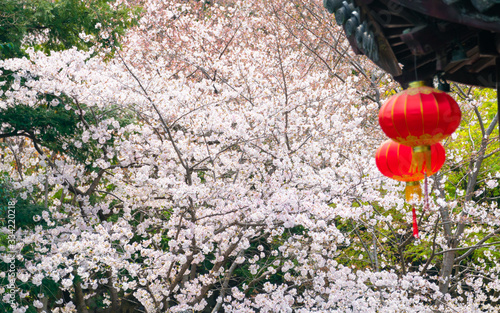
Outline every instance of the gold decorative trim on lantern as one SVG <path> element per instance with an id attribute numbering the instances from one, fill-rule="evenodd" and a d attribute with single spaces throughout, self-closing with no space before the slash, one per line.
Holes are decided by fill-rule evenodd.
<path id="1" fill-rule="evenodd" d="M 427 84 L 423 81 L 414 81 L 409 83 L 409 88 L 403 91 L 402 93 L 404 93 L 408 95 L 425 94 L 438 93 L 443 93 L 443 91 L 436 89 L 426 85 Z"/>
<path id="2" fill-rule="evenodd" d="M 446 138 L 449 137 L 441 133 L 438 133 L 434 135 L 426 134 L 419 136 L 408 136 L 404 138 L 402 137 L 397 137 L 393 140 L 401 144 L 409 146 L 416 146 L 414 145 L 421 146 L 428 145 L 431 141 L 432 143 L 439 142 L 440 142 Z"/>
<path id="3" fill-rule="evenodd" d="M 424 171 L 429 173 L 432 172 L 431 153 L 431 147 L 428 145 L 421 145 L 419 146 L 415 146 L 411 149 L 413 149 L 413 154 L 411 166 L 411 169 L 418 172 Z M 424 161 L 425 163 L 425 170 L 424 167 Z"/>
<path id="4" fill-rule="evenodd" d="M 413 81 L 409 83 L 409 87 L 412 88 L 420 87 L 425 86 L 427 86 L 425 82 L 426 81 L 419 80 L 421 81 Z"/>
<path id="5" fill-rule="evenodd" d="M 421 146 L 417 146 L 413 147 L 413 152 L 415 153 L 419 153 L 429 151 L 431 150 L 431 147 L 427 145 L 423 145 Z"/>
<path id="6" fill-rule="evenodd" d="M 407 202 L 409 202 L 414 199 L 417 199 L 417 197 L 419 201 L 422 197 L 422 190 L 420 185 L 420 181 L 413 181 L 411 182 L 407 182 L 405 190 L 405 198 Z"/>
<path id="7" fill-rule="evenodd" d="M 407 175 L 397 176 L 397 175 L 390 177 L 393 179 L 398 181 L 407 182 L 412 182 L 419 181 L 425 178 L 425 175 L 421 173 L 416 173 L 412 175 Z"/>

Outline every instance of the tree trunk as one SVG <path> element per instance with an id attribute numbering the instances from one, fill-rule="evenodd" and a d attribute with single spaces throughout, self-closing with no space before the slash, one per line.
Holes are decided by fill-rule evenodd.
<path id="1" fill-rule="evenodd" d="M 443 262 L 440 275 L 439 289 L 441 293 L 446 294 L 448 293 L 450 285 L 451 274 L 453 269 L 454 262 L 455 256 L 455 251 L 451 251 L 444 253 L 444 255 Z M 452 248 L 450 245 L 450 249 Z"/>

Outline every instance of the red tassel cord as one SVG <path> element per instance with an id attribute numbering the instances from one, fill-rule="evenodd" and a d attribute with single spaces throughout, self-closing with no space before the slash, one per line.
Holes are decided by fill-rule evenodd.
<path id="1" fill-rule="evenodd" d="M 420 237 L 419 236 L 417 220 L 416 211 L 413 205 L 412 209 L 413 221 L 413 236 L 416 238 Z"/>

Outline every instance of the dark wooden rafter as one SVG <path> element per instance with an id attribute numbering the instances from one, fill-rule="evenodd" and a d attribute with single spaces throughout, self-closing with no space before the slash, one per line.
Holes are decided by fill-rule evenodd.
<path id="1" fill-rule="evenodd" d="M 349 41 L 355 52 L 365 54 L 404 86 L 417 77 L 430 81 L 439 73 L 444 79 L 472 85 L 496 88 L 497 75 L 496 77 L 497 60 L 500 56 L 500 3 L 496 0 L 360 0 L 324 0 L 324 4 L 332 13 L 346 3 L 360 15 L 360 23 L 366 23 L 360 36 L 374 36 L 377 51 L 371 51 L 372 45 L 364 44 L 360 47 L 360 38 L 355 39 L 356 33 L 350 36 Z"/>

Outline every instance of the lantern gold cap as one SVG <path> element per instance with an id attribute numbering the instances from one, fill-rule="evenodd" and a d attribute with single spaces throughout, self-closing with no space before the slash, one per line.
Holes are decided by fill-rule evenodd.
<path id="1" fill-rule="evenodd" d="M 409 86 L 413 88 L 419 87 L 426 86 L 426 85 L 425 81 L 414 81 L 409 83 Z"/>
<path id="2" fill-rule="evenodd" d="M 419 146 L 414 146 L 412 149 L 414 153 L 424 152 L 429 151 L 431 151 L 431 146 L 427 145 L 421 145 Z"/>

